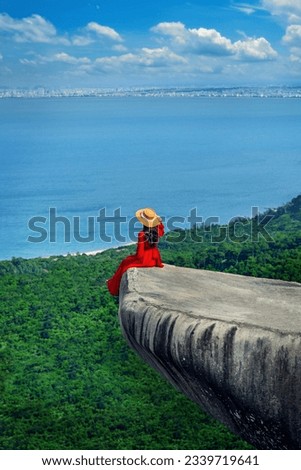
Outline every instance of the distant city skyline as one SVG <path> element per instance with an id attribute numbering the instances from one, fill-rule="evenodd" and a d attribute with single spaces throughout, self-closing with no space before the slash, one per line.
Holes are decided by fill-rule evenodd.
<path id="1" fill-rule="evenodd" d="M 33 0 L 26 2 L 19 0 L 0 0 L 0 87 L 23 88 L 47 87 L 52 88 L 158 87 L 211 87 L 293 85 L 301 85 L 301 0 L 258 0 L 248 3 L 229 0 L 195 1 L 174 0 L 146 2 L 138 0 L 60 0 Z"/>

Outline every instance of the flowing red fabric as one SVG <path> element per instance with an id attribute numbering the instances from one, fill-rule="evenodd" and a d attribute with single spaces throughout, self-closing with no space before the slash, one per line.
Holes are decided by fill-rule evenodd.
<path id="1" fill-rule="evenodd" d="M 107 281 L 107 285 L 108 289 L 113 296 L 119 296 L 119 289 L 122 276 L 127 269 L 134 267 L 162 267 L 164 266 L 162 262 L 160 253 L 156 245 L 154 246 L 150 246 L 146 238 L 145 232 L 141 231 L 138 235 L 138 240 L 136 252 L 134 255 L 130 255 L 123 260 L 120 264 L 117 270 L 113 276 Z M 160 237 L 164 235 L 164 227 L 161 222 L 158 226 L 158 236 Z"/>

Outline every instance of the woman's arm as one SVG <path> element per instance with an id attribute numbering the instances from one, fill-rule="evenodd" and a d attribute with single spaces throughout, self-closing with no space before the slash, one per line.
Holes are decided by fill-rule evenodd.
<path id="1" fill-rule="evenodd" d="M 160 237 L 164 235 L 164 226 L 162 222 L 161 220 L 161 222 L 158 226 L 158 236 Z"/>

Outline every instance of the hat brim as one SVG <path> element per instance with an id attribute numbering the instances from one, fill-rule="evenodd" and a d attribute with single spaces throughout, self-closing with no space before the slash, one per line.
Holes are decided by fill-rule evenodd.
<path id="1" fill-rule="evenodd" d="M 156 214 L 154 218 L 152 219 L 148 219 L 142 216 L 145 209 L 139 209 L 138 211 L 137 209 L 135 216 L 136 214 L 137 219 L 145 226 L 149 228 L 151 228 L 155 227 L 159 225 L 161 221 L 160 217 Z"/>

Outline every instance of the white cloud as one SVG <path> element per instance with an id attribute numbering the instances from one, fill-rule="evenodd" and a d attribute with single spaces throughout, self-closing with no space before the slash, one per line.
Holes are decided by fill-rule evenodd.
<path id="1" fill-rule="evenodd" d="M 126 47 L 122 44 L 117 44 L 113 46 L 112 45 L 112 49 L 115 51 L 120 52 L 125 52 L 127 51 L 127 47 Z"/>
<path id="2" fill-rule="evenodd" d="M 77 46 L 85 46 L 96 42 L 102 39 L 119 43 L 123 42 L 123 39 L 117 31 L 110 27 L 101 25 L 95 22 L 90 22 L 83 28 L 79 32 L 79 34 L 72 36 L 71 41 L 72 45 Z M 118 46 L 122 47 L 121 43 L 113 46 L 114 47 Z"/>
<path id="3" fill-rule="evenodd" d="M 107 26 L 104 26 L 99 24 L 95 22 L 89 22 L 86 27 L 87 31 L 91 31 L 95 33 L 100 36 L 108 38 L 114 41 L 122 42 L 123 40 L 119 33 L 114 30 L 114 29 Z"/>
<path id="4" fill-rule="evenodd" d="M 155 67 L 165 67 L 177 64 L 185 64 L 186 60 L 182 57 L 171 51 L 166 47 L 152 49 L 148 48 L 142 48 L 140 52 L 135 54 L 133 53 L 129 53 L 118 56 L 103 57 L 96 59 L 95 64 L 97 68 L 106 71 L 114 69 L 119 70 L 125 67 L 140 67 L 144 68 Z"/>
<path id="5" fill-rule="evenodd" d="M 88 64 L 92 61 L 90 59 L 86 57 L 82 57 L 78 58 L 70 55 L 64 52 L 60 52 L 60 53 L 55 54 L 52 56 L 52 60 L 55 61 L 62 62 L 75 65 L 80 64 Z"/>
<path id="6" fill-rule="evenodd" d="M 138 56 L 144 65 L 159 66 L 165 66 L 169 64 L 173 64 L 186 63 L 186 61 L 184 58 L 170 50 L 166 46 L 161 48 L 153 48 L 155 49 L 147 48 L 142 48 L 140 56 Z"/>
<path id="7" fill-rule="evenodd" d="M 301 21 L 301 0 L 261 0 L 262 7 L 268 11 L 273 15 L 278 16 L 284 19 L 290 23 L 297 23 Z"/>
<path id="8" fill-rule="evenodd" d="M 3 56 L 0 52 L 0 61 L 4 60 L 3 59 Z"/>
<path id="9" fill-rule="evenodd" d="M 19 19 L 15 19 L 4 13 L 0 14 L 0 32 L 6 33 L 11 35 L 14 41 L 18 42 L 49 43 L 55 44 L 60 43 L 69 44 L 68 38 L 60 37 L 57 34 L 56 28 L 48 21 L 39 15 L 35 14 L 29 17 Z"/>
<path id="10" fill-rule="evenodd" d="M 179 37 L 180 42 L 182 42 L 182 38 L 185 38 L 186 34 L 186 29 L 184 24 L 180 22 L 162 22 L 150 29 L 153 31 L 164 35 L 168 35 L 172 36 L 176 38 L 176 41 Z"/>
<path id="11" fill-rule="evenodd" d="M 230 40 L 222 36 L 219 32 L 214 29 L 198 28 L 200 29 L 192 29 L 186 28 L 184 24 L 180 22 L 165 22 L 159 24 L 152 28 L 152 31 L 170 37 L 173 45 L 178 47 L 183 50 L 189 51 L 190 53 L 194 53 L 206 55 L 227 55 L 232 54 L 231 44 Z"/>
<path id="12" fill-rule="evenodd" d="M 262 0 L 262 4 L 263 6 L 271 11 L 283 11 L 285 8 L 286 10 L 290 9 L 301 12 L 301 1 L 299 0 Z"/>
<path id="13" fill-rule="evenodd" d="M 179 22 L 173 22 L 169 23 L 160 23 L 151 29 L 153 32 L 158 33 L 164 36 L 168 36 L 171 40 L 172 46 L 180 50 L 193 54 L 205 56 L 233 56 L 238 59 L 249 60 L 269 60 L 273 59 L 277 56 L 277 52 L 273 49 L 270 43 L 264 37 L 256 38 L 245 38 L 236 42 L 232 43 L 231 40 L 223 36 L 217 30 L 204 28 L 194 29 L 186 28 L 185 25 Z"/>
<path id="14" fill-rule="evenodd" d="M 291 53 L 290 58 L 289 56 L 291 62 L 296 63 L 300 63 L 301 65 L 301 47 L 295 47 L 291 48 Z"/>
<path id="15" fill-rule="evenodd" d="M 232 49 L 230 40 L 222 36 L 219 32 L 214 29 L 198 28 L 200 29 L 188 29 L 189 33 L 190 41 L 190 45 L 196 52 L 200 52 L 204 54 L 216 55 L 225 55 L 232 54 Z"/>
<path id="16" fill-rule="evenodd" d="M 271 60 L 277 58 L 277 52 L 272 48 L 270 44 L 265 38 L 261 37 L 262 38 L 247 38 L 243 40 L 236 41 L 233 45 L 233 49 L 236 51 L 238 60 L 239 59 L 264 60 Z"/>
<path id="17" fill-rule="evenodd" d="M 255 13 L 256 10 L 252 8 L 245 6 L 244 6 L 237 7 L 238 10 L 242 12 L 248 14 L 246 15 L 250 15 L 254 13 Z"/>
<path id="18" fill-rule="evenodd" d="M 296 63 L 301 63 L 301 25 L 289 25 L 286 30 L 286 34 L 284 35 L 283 40 L 284 44 L 286 44 L 290 46 L 290 54 L 289 58 L 291 62 Z"/>
<path id="19" fill-rule="evenodd" d="M 83 35 L 74 35 L 71 40 L 73 46 L 85 46 L 95 42 L 91 37 Z"/>
<path id="20" fill-rule="evenodd" d="M 301 45 L 301 25 L 299 25 L 295 24 L 297 25 L 291 25 L 287 27 L 285 36 L 283 37 L 283 41 L 286 43 L 291 43 L 289 44 L 296 43 L 297 43 Z"/>
<path id="21" fill-rule="evenodd" d="M 23 58 L 18 60 L 20 61 L 19 62 L 24 65 L 36 65 L 40 62 L 38 60 Z"/>
<path id="22" fill-rule="evenodd" d="M 108 40 L 121 43 L 123 40 L 119 33 L 112 28 L 93 22 L 88 23 L 85 27 L 79 30 L 77 34 L 70 36 L 66 35 L 62 36 L 58 35 L 57 31 L 53 24 L 42 17 L 42 16 L 35 14 L 29 17 L 18 19 L 13 18 L 6 13 L 2 13 L 0 16 L 0 33 L 10 35 L 15 42 L 24 43 L 30 42 L 36 43 L 60 44 L 78 46 L 85 46 L 94 42 L 101 37 Z"/>
<path id="23" fill-rule="evenodd" d="M 293 24 L 295 25 L 290 25 L 286 28 L 286 32 L 284 36 L 283 37 L 283 43 L 289 47 L 290 54 L 289 58 L 291 62 L 296 63 L 301 63 L 301 25 L 299 24 Z"/>
<path id="24" fill-rule="evenodd" d="M 54 62 L 59 62 L 74 65 L 90 64 L 91 60 L 89 58 L 85 57 L 75 57 L 64 52 L 61 52 L 48 56 L 37 55 L 34 59 L 30 59 L 24 58 L 19 61 L 24 65 L 33 65 L 44 64 Z"/>
<path id="25" fill-rule="evenodd" d="M 244 3 L 236 3 L 238 4 L 234 4 L 231 6 L 232 8 L 248 15 L 254 14 L 258 9 L 256 6 Z"/>

